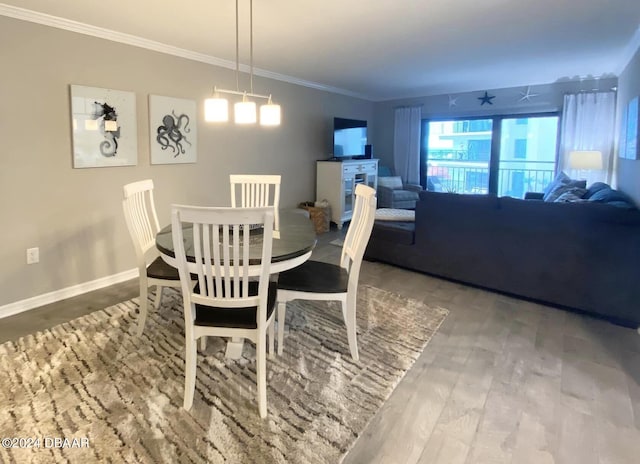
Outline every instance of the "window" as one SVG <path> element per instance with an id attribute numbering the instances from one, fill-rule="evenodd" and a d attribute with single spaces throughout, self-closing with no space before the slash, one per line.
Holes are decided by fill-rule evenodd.
<path id="1" fill-rule="evenodd" d="M 423 184 L 430 190 L 461 193 L 495 193 L 501 196 L 523 197 L 527 191 L 541 191 L 554 177 L 557 148 L 559 118 L 557 113 L 523 117 L 497 116 L 486 118 L 435 121 L 423 120 L 422 163 Z"/>
<path id="2" fill-rule="evenodd" d="M 463 193 L 486 193 L 488 189 L 488 177 L 491 148 L 492 127 L 493 121 L 489 119 L 477 120 L 433 121 L 423 121 L 423 134 L 427 134 L 427 142 L 422 144 L 428 154 L 424 163 L 427 189 Z"/>

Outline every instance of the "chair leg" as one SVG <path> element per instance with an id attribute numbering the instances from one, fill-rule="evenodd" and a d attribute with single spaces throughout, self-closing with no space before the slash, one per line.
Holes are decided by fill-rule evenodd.
<path id="1" fill-rule="evenodd" d="M 278 356 L 283 354 L 284 326 L 285 326 L 286 310 L 286 301 L 279 301 L 277 309 L 277 335 L 278 339 L 277 352 Z"/>
<path id="2" fill-rule="evenodd" d="M 155 309 L 158 310 L 160 307 L 162 301 L 163 293 L 163 287 L 158 285 L 156 285 L 156 295 L 155 299 L 154 304 Z"/>
<path id="3" fill-rule="evenodd" d="M 354 361 L 359 361 L 359 356 L 357 344 L 356 323 L 356 310 L 355 297 L 347 296 L 347 299 L 341 302 L 343 311 L 343 314 L 346 314 L 345 323 L 347 330 L 348 341 L 351 355 Z"/>
<path id="4" fill-rule="evenodd" d="M 141 282 L 140 288 L 139 305 L 139 311 L 137 327 L 136 333 L 139 338 L 142 335 L 146 321 L 148 309 L 148 288 L 145 282 Z"/>
<path id="5" fill-rule="evenodd" d="M 200 349 L 201 351 L 205 351 L 206 349 L 207 341 L 206 336 L 202 336 L 201 338 L 200 336 Z"/>
<path id="6" fill-rule="evenodd" d="M 266 377 L 266 332 L 259 333 L 256 345 L 257 368 L 256 370 L 259 413 L 261 418 L 265 418 L 267 414 Z"/>
<path id="7" fill-rule="evenodd" d="M 274 317 L 268 327 L 268 348 L 269 358 L 273 358 L 274 356 L 274 346 L 275 342 L 274 337 L 275 333 L 274 329 L 275 323 L 275 317 Z"/>
<path id="8" fill-rule="evenodd" d="M 187 333 L 185 343 L 185 379 L 184 400 L 183 407 L 187 410 L 191 409 L 193 402 L 195 389 L 197 353 L 196 340 L 192 339 L 192 334 Z"/>

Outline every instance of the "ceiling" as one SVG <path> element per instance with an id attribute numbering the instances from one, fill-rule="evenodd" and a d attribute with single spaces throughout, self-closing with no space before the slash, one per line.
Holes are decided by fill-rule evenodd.
<path id="1" fill-rule="evenodd" d="M 640 44 L 640 0 L 413 0 L 256 0 L 253 7 L 254 65 L 260 74 L 308 84 L 378 101 L 400 98 L 549 83 L 560 80 L 618 76 Z M 182 0 L 176 3 L 153 0 L 56 0 L 4 0 L 5 14 L 7 8 L 18 7 L 145 39 L 235 63 L 235 2 L 231 0 Z M 240 0 L 240 62 L 249 63 L 249 0 Z"/>

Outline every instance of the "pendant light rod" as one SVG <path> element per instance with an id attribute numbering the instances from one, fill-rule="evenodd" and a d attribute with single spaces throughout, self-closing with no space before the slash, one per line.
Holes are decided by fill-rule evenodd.
<path id="1" fill-rule="evenodd" d="M 253 0 L 250 0 L 250 91 L 252 94 L 254 90 L 253 87 L 253 73 L 254 75 L 253 68 Z"/>
<path id="2" fill-rule="evenodd" d="M 255 98 L 262 98 L 268 100 L 272 98 L 272 94 L 266 95 L 258 94 L 250 92 L 235 90 L 220 89 L 214 86 L 213 93 L 221 93 L 228 94 L 245 96 Z"/>
<path id="3" fill-rule="evenodd" d="M 239 90 L 239 0 L 236 0 L 236 13 L 235 11 L 236 19 L 235 25 L 236 33 L 236 90 L 240 91 Z"/>

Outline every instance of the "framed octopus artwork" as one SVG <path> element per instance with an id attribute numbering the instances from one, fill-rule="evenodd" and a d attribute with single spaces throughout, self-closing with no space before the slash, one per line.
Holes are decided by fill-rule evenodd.
<path id="1" fill-rule="evenodd" d="M 197 136 L 196 101 L 155 95 L 149 95 L 151 164 L 162 164 L 195 163 L 197 159 Z"/>
<path id="2" fill-rule="evenodd" d="M 73 138 L 73 168 L 107 167 L 137 165 L 137 128 L 135 94 L 131 92 L 76 85 L 71 85 L 71 119 Z"/>

